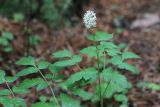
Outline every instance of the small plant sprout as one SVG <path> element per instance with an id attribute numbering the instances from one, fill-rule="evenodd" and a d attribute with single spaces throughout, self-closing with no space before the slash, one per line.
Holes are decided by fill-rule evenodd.
<path id="1" fill-rule="evenodd" d="M 93 11 L 89 10 L 84 14 L 83 21 L 87 29 L 90 29 L 96 27 L 96 22 L 97 18 L 96 17 L 96 13 Z"/>

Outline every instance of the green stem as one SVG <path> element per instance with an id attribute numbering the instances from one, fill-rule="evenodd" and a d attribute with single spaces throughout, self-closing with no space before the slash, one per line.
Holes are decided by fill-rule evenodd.
<path id="1" fill-rule="evenodd" d="M 10 87 L 7 81 L 5 80 L 6 85 L 11 93 L 13 97 L 15 97 L 14 93 Z"/>
<path id="2" fill-rule="evenodd" d="M 110 80 L 104 90 L 103 95 L 102 93 L 102 98 L 104 98 L 106 92 L 111 81 L 112 80 Z M 104 61 L 103 70 L 105 70 L 106 63 L 106 59 L 105 61 L 106 57 L 105 59 L 106 55 L 105 51 L 104 50 Z M 103 79 L 103 78 L 102 77 L 102 79 Z"/>
<path id="3" fill-rule="evenodd" d="M 40 74 L 44 80 L 48 85 L 50 89 L 56 103 L 58 107 L 61 107 L 60 104 L 59 104 L 54 92 L 50 84 L 47 80 L 43 74 L 38 68 L 36 65 L 35 66 L 38 70 Z"/>
<path id="4" fill-rule="evenodd" d="M 101 107 L 103 107 L 103 100 L 102 96 L 101 92 L 102 94 L 101 89 L 101 82 L 100 75 L 100 71 L 99 74 L 98 81 L 99 85 L 100 95 L 100 103 Z"/>
<path id="5" fill-rule="evenodd" d="M 79 70 L 83 70 L 82 69 L 79 64 L 76 64 L 76 65 Z"/>
<path id="6" fill-rule="evenodd" d="M 106 62 L 106 58 L 105 49 L 103 55 L 104 60 L 103 67 L 103 72 L 105 70 Z M 102 93 L 102 102 L 101 102 L 103 105 L 103 100 L 104 96 Z M 104 76 L 102 74 L 102 80 L 104 80 Z M 104 88 L 104 85 L 103 86 Z"/>
<path id="7" fill-rule="evenodd" d="M 104 97 L 108 88 L 109 84 L 110 84 L 111 80 L 110 80 L 107 85 L 102 95 L 102 97 Z"/>
<path id="8" fill-rule="evenodd" d="M 96 48 L 97 61 L 98 69 L 97 67 L 98 73 L 98 79 L 99 91 L 100 103 L 100 107 L 103 107 L 103 100 L 101 92 L 101 79 L 100 75 L 101 71 L 100 71 L 99 58 L 99 52 L 98 47 L 96 41 L 95 34 L 94 37 L 94 44 Z"/>

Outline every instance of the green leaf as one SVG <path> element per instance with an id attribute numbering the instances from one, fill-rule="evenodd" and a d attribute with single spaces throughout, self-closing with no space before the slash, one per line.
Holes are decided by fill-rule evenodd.
<path id="1" fill-rule="evenodd" d="M 38 91 L 39 91 L 47 87 L 48 85 L 43 79 L 39 78 L 36 78 L 32 79 L 26 79 L 19 84 L 18 87 L 15 87 L 16 90 L 17 88 L 21 91 L 17 93 L 23 93 L 28 92 L 27 89 L 32 87 L 37 86 L 36 89 Z"/>
<path id="2" fill-rule="evenodd" d="M 56 102 L 54 97 L 52 96 L 49 100 L 52 106 L 57 107 L 59 107 Z"/>
<path id="3" fill-rule="evenodd" d="M 79 55 L 74 55 L 71 59 L 75 64 L 81 62 L 82 61 L 82 57 Z"/>
<path id="4" fill-rule="evenodd" d="M 0 84 L 3 84 L 5 81 L 5 72 L 2 70 L 0 70 Z"/>
<path id="5" fill-rule="evenodd" d="M 89 56 L 90 57 L 97 57 L 97 51 L 98 53 L 99 51 L 98 56 L 103 56 L 102 52 L 103 54 L 102 50 L 98 50 L 98 52 L 95 46 L 90 46 L 86 48 L 85 48 L 79 51 L 83 54 L 85 54 Z"/>
<path id="6" fill-rule="evenodd" d="M 35 58 L 31 56 L 27 56 L 29 57 L 24 57 L 17 61 L 16 64 L 19 65 L 30 65 L 34 66 L 35 64 Z"/>
<path id="7" fill-rule="evenodd" d="M 8 32 L 2 32 L 2 36 L 9 40 L 13 40 L 13 38 L 14 38 L 12 33 Z"/>
<path id="8" fill-rule="evenodd" d="M 109 56 L 115 56 L 121 54 L 121 52 L 117 49 L 108 49 L 106 50 Z"/>
<path id="9" fill-rule="evenodd" d="M 140 72 L 137 68 L 127 63 L 124 62 L 119 65 L 118 66 L 119 68 L 124 69 L 130 71 L 135 74 L 139 74 Z"/>
<path id="10" fill-rule="evenodd" d="M 148 84 L 147 82 L 138 82 L 137 85 L 138 88 L 146 88 Z"/>
<path id="11" fill-rule="evenodd" d="M 128 107 L 128 104 L 127 103 L 123 103 L 119 106 L 122 107 Z"/>
<path id="12" fill-rule="evenodd" d="M 159 91 L 160 89 L 160 84 L 153 83 L 149 82 L 139 82 L 137 85 L 138 88 L 147 88 L 155 91 Z"/>
<path id="13" fill-rule="evenodd" d="M 74 55 L 71 59 L 59 61 L 55 63 L 54 62 L 54 66 L 61 67 L 65 67 L 74 65 L 80 62 L 81 62 L 82 58 L 82 57 L 78 55 Z"/>
<path id="14" fill-rule="evenodd" d="M 98 101 L 101 99 L 99 99 L 100 91 L 101 88 L 101 95 L 105 97 L 103 98 L 111 98 L 113 95 L 114 94 L 117 92 L 121 92 L 122 89 L 116 84 L 112 82 L 109 84 L 105 83 L 101 83 L 100 87 L 101 87 L 100 89 L 98 83 L 95 88 L 96 94 L 95 93 L 92 99 L 92 101 L 95 101 L 93 102 Z"/>
<path id="15" fill-rule="evenodd" d="M 0 62 L 4 61 L 3 60 L 3 59 L 0 55 Z"/>
<path id="16" fill-rule="evenodd" d="M 84 100 L 90 100 L 92 98 L 93 94 L 85 91 L 86 90 L 81 89 L 77 89 L 73 91 L 74 94 L 79 96 Z"/>
<path id="17" fill-rule="evenodd" d="M 63 67 L 58 67 L 53 64 L 50 64 L 49 67 L 49 69 L 53 74 L 59 72 L 62 68 Z"/>
<path id="18" fill-rule="evenodd" d="M 56 74 L 58 75 L 54 74 L 56 75 L 50 74 L 46 74 L 45 77 L 46 79 L 50 79 L 56 82 L 60 82 L 63 81 L 64 77 L 65 78 L 63 74 Z"/>
<path id="19" fill-rule="evenodd" d="M 12 89 L 14 93 L 19 94 L 26 94 L 30 92 L 29 90 L 21 87 L 14 86 Z"/>
<path id="20" fill-rule="evenodd" d="M 24 99 L 18 98 L 13 98 L 12 100 L 12 104 L 16 105 L 14 106 L 17 107 L 27 107 L 27 106 Z"/>
<path id="21" fill-rule="evenodd" d="M 11 99 L 5 96 L 6 97 L 0 97 L 0 103 L 5 107 L 14 107 L 14 105 L 12 103 Z"/>
<path id="22" fill-rule="evenodd" d="M 29 36 L 29 43 L 34 46 L 39 44 L 41 41 L 41 39 L 39 35 L 33 35 Z"/>
<path id="23" fill-rule="evenodd" d="M 119 49 L 127 49 L 128 47 L 129 46 L 125 43 L 120 43 L 118 46 Z"/>
<path id="24" fill-rule="evenodd" d="M 97 70 L 94 68 L 88 68 L 86 69 L 85 69 L 81 71 L 77 72 L 73 74 L 67 79 L 66 83 L 69 85 L 74 84 L 76 82 L 81 80 L 82 79 L 83 79 L 90 82 L 94 82 L 96 80 L 97 76 Z"/>
<path id="25" fill-rule="evenodd" d="M 7 46 L 9 43 L 7 39 L 3 37 L 0 37 L 0 45 L 5 46 Z"/>
<path id="26" fill-rule="evenodd" d="M 47 86 L 48 88 L 48 84 L 44 81 L 41 81 L 36 88 L 37 91 L 40 91 L 46 88 Z"/>
<path id="27" fill-rule="evenodd" d="M 102 41 L 111 40 L 113 38 L 113 34 L 108 34 L 104 32 L 99 31 L 94 34 L 96 35 L 91 35 L 87 36 L 88 39 L 94 41 Z"/>
<path id="28" fill-rule="evenodd" d="M 39 97 L 40 101 L 42 102 L 46 102 L 47 101 L 47 97 L 42 95 L 42 96 Z"/>
<path id="29" fill-rule="evenodd" d="M 4 48 L 4 52 L 9 52 L 13 50 L 12 46 L 10 45 L 9 45 Z"/>
<path id="30" fill-rule="evenodd" d="M 54 66 L 59 67 L 65 67 L 75 65 L 75 63 L 71 60 L 64 60 L 62 61 L 58 61 L 54 63 Z"/>
<path id="31" fill-rule="evenodd" d="M 118 45 L 117 47 L 113 42 L 100 42 L 100 45 L 98 45 L 99 48 L 104 50 L 107 49 L 115 49 L 113 48 L 118 49 Z"/>
<path id="32" fill-rule="evenodd" d="M 76 100 L 65 94 L 62 94 L 61 93 L 60 98 L 62 102 L 62 107 L 80 107 L 80 102 Z"/>
<path id="33" fill-rule="evenodd" d="M 22 70 L 16 74 L 17 77 L 24 76 L 38 72 L 38 69 L 35 67 L 29 67 L 27 68 Z"/>
<path id="34" fill-rule="evenodd" d="M 37 102 L 39 103 L 32 104 L 32 106 L 30 107 L 58 107 L 56 106 L 46 102 Z"/>
<path id="35" fill-rule="evenodd" d="M 4 107 L 27 107 L 27 106 L 24 100 L 20 98 L 12 98 L 4 97 L 0 97 L 0 103 L 3 104 Z"/>
<path id="36" fill-rule="evenodd" d="M 101 74 L 101 78 L 108 82 L 110 82 L 108 81 L 112 82 L 120 87 L 124 88 L 128 88 L 129 86 L 129 84 L 125 76 L 122 75 L 115 71 L 114 71 L 110 68 L 103 70 L 103 72 Z"/>
<path id="37" fill-rule="evenodd" d="M 123 59 L 119 56 L 113 56 L 110 61 L 113 65 L 117 66 L 118 68 L 128 70 L 135 74 L 139 74 L 140 72 L 137 68 L 127 63 L 123 62 Z"/>
<path id="38" fill-rule="evenodd" d="M 48 67 L 50 63 L 47 61 L 44 60 L 40 61 L 37 65 L 39 70 L 40 69 L 44 69 L 48 68 Z"/>
<path id="39" fill-rule="evenodd" d="M 102 91 L 105 97 L 107 98 L 111 98 L 112 97 L 114 93 L 119 92 L 123 91 L 122 90 L 121 87 L 113 82 L 109 83 L 111 84 L 106 84 L 103 86 L 100 87 L 105 87 L 101 89 L 103 90 Z M 107 86 L 108 85 L 108 88 L 106 89 Z M 106 90 L 106 91 L 105 93 L 105 88 Z M 102 83 L 102 85 L 103 85 L 103 84 Z M 97 88 L 98 88 L 98 87 L 97 86 Z"/>
<path id="40" fill-rule="evenodd" d="M 10 89 L 2 89 L 4 90 L 0 90 L 0 96 L 2 95 L 6 95 L 4 96 L 9 95 L 12 93 L 8 90 Z"/>
<path id="41" fill-rule="evenodd" d="M 18 79 L 18 77 L 14 76 L 7 76 L 6 78 L 6 82 L 11 83 L 12 83 Z"/>
<path id="42" fill-rule="evenodd" d="M 97 52 L 96 54 L 97 50 L 95 46 L 90 46 L 86 48 L 85 48 L 80 51 L 82 54 L 86 54 L 91 57 L 96 57 L 97 56 Z"/>
<path id="43" fill-rule="evenodd" d="M 21 13 L 14 13 L 13 16 L 15 22 L 23 22 L 25 18 L 25 16 Z"/>
<path id="44" fill-rule="evenodd" d="M 32 79 L 26 79 L 19 84 L 18 86 L 25 89 L 33 87 L 37 85 L 41 82 L 44 81 L 40 78 L 36 78 Z"/>
<path id="45" fill-rule="evenodd" d="M 122 54 L 122 58 L 123 60 L 127 59 L 131 59 L 140 58 L 139 56 L 131 52 L 125 52 L 123 53 Z"/>
<path id="46" fill-rule="evenodd" d="M 71 58 L 72 54 L 71 51 L 67 50 L 60 50 L 62 51 L 58 51 L 52 54 L 54 56 L 52 57 L 59 58 L 63 58 L 67 57 Z"/>
<path id="47" fill-rule="evenodd" d="M 115 100 L 123 103 L 127 103 L 128 101 L 128 99 L 126 95 L 122 94 L 117 94 L 119 95 L 114 95 Z"/>
<path id="48" fill-rule="evenodd" d="M 149 82 L 147 88 L 148 86 L 148 88 L 156 91 L 160 90 L 160 84 L 150 83 Z"/>
<path id="49" fill-rule="evenodd" d="M 123 64 L 122 58 L 119 56 L 114 56 L 111 58 L 111 62 L 113 65 L 117 65 L 116 66 L 121 64 L 122 62 Z"/>

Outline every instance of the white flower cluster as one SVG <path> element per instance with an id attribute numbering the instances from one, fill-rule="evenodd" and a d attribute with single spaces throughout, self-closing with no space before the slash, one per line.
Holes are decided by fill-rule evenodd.
<path id="1" fill-rule="evenodd" d="M 87 29 L 89 29 L 95 27 L 96 27 L 96 22 L 97 18 L 96 17 L 96 13 L 93 11 L 88 10 L 84 15 L 83 19 L 83 23 L 84 23 Z"/>

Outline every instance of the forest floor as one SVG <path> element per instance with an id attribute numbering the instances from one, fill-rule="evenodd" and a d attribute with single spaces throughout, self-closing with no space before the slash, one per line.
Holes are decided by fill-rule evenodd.
<path id="1" fill-rule="evenodd" d="M 127 44 L 127 49 L 136 53 L 142 57 L 142 59 L 135 62 L 136 61 L 130 62 L 135 64 L 141 71 L 140 75 L 134 76 L 126 73 L 128 79 L 133 83 L 133 89 L 129 91 L 128 98 L 129 96 L 129 107 L 160 107 L 160 91 L 152 91 L 148 89 L 141 89 L 137 88 L 136 84 L 141 81 L 144 82 L 152 82 L 160 84 L 160 34 L 160 0 L 128 0 L 130 1 L 124 0 L 113 0 L 107 3 L 106 0 L 99 0 L 99 5 L 95 5 L 95 2 L 93 2 L 88 6 L 85 7 L 85 11 L 91 7 L 94 8 L 97 14 L 98 22 L 97 29 L 103 31 L 109 32 L 114 34 L 115 39 L 114 39 L 116 43 L 123 43 Z M 87 34 L 88 34 L 84 27 L 82 22 L 77 25 L 73 28 L 65 28 L 61 30 L 56 31 L 48 29 L 45 25 L 35 19 L 31 22 L 30 26 L 33 34 L 37 34 L 41 36 L 42 40 L 40 45 L 30 48 L 30 55 L 40 58 L 47 58 L 49 61 L 52 53 L 57 50 L 67 48 L 71 49 L 75 52 L 90 44 L 86 39 Z M 15 39 L 12 44 L 13 44 L 14 50 L 13 52 L 8 54 L 1 52 L 0 51 L 0 55 L 4 57 L 6 61 L 0 62 L 0 66 L 4 68 L 8 73 L 10 75 L 14 75 L 17 70 L 15 66 L 14 62 L 25 54 L 25 48 L 26 46 L 24 42 L 23 29 L 23 24 L 13 22 L 5 18 L 0 18 L 0 28 L 4 29 L 5 31 L 9 31 L 13 33 L 15 37 Z M 146 15 L 148 19 L 145 19 Z M 138 20 L 140 24 L 136 22 Z"/>

